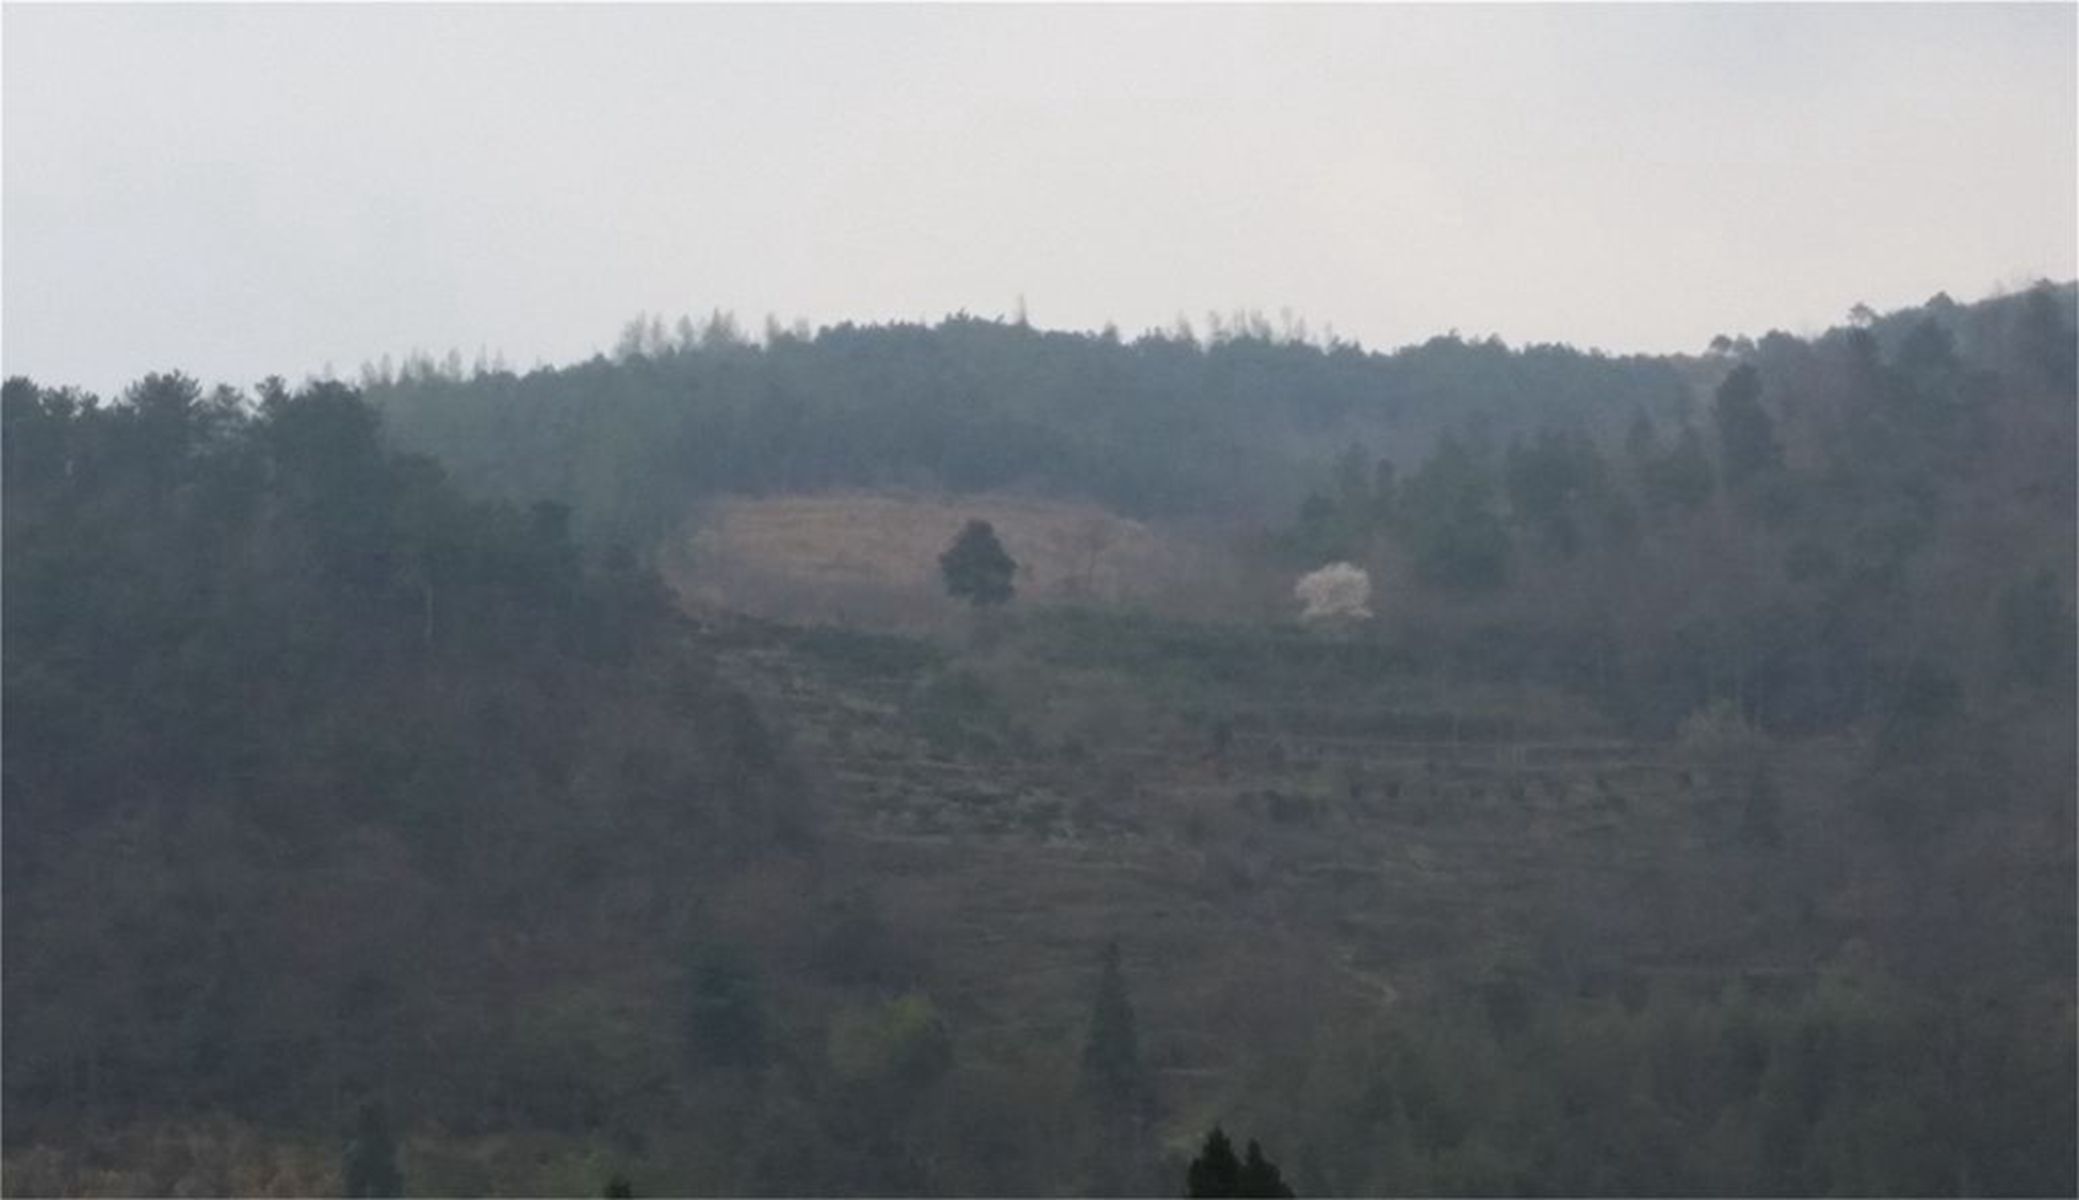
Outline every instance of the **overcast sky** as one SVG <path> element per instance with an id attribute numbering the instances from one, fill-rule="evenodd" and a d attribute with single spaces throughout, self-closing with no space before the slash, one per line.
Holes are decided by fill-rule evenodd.
<path id="1" fill-rule="evenodd" d="M 1252 307 L 1387 349 L 1449 329 L 1626 351 L 1699 350 L 1715 332 L 1819 331 L 1859 301 L 1889 307 L 2076 275 L 2075 7 L 1132 7 L 7 7 L 4 23 L 4 370 L 111 391 L 147 370 L 180 368 L 214 383 L 355 369 L 385 353 L 499 350 L 514 367 L 586 357 L 640 311 L 835 321 L 1010 314 L 1023 296 L 1035 325 L 1127 332 Z"/>

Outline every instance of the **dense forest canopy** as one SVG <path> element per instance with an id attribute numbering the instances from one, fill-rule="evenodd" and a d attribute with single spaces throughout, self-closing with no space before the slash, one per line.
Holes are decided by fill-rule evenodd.
<path id="1" fill-rule="evenodd" d="M 262 1120 L 321 1112 L 335 1095 L 409 1094 L 480 1122 L 514 1102 L 512 1074 L 537 1069 L 499 1050 L 469 1010 L 510 1013 L 563 951 L 525 950 L 571 880 L 622 893 L 597 913 L 638 939 L 656 932 L 625 910 L 650 904 L 612 881 L 720 872 L 732 845 L 798 841 L 803 827 L 756 716 L 674 647 L 675 626 L 659 584 L 623 555 L 587 556 L 570 540 L 567 511 L 549 502 L 524 510 L 462 498 L 432 462 L 383 450 L 376 414 L 345 386 L 266 384 L 255 398 L 153 375 L 111 404 L 13 379 L 5 388 L 7 1125 L 16 1140 L 79 1120 L 123 1121 L 183 1107 Z M 659 950 L 613 951 L 606 939 L 579 954 L 629 971 Z M 436 1036 L 445 1052 L 430 1059 L 402 1048 Z"/>
<path id="2" fill-rule="evenodd" d="M 2046 285 L 1974 305 L 1936 300 L 1811 337 L 1724 338 L 1694 358 L 1625 358 L 1445 337 L 1386 355 L 1282 335 L 1257 322 L 1126 340 L 982 320 L 740 336 L 731 322 L 633 326 L 613 357 L 536 372 L 378 367 L 365 385 L 264 383 L 253 395 L 155 374 L 112 400 L 15 378 L 4 389 L 5 1186 L 7 1191 L 530 1193 L 1176 1193 L 1214 1126 L 1248 1132 L 1299 1194 L 2072 1194 L 2074 1147 L 2074 287 Z M 1075 496 L 1154 523 L 1200 521 L 1284 603 L 1301 573 L 1346 561 L 1378 581 L 1372 620 L 1305 628 L 1237 585 L 1223 621 L 1039 602 L 991 555 L 992 601 L 965 633 L 929 639 L 682 611 L 652 565 L 709 500 L 841 488 Z"/>
<path id="3" fill-rule="evenodd" d="M 1339 342 L 1316 344 L 1243 316 L 1201 337 L 1187 327 L 1124 341 L 1114 332 L 1078 335 L 962 315 L 928 325 L 831 326 L 812 333 L 772 326 L 755 342 L 719 313 L 701 325 L 637 320 L 609 358 L 521 375 L 488 367 L 465 376 L 457 359 L 369 369 L 368 394 L 403 443 L 439 455 L 466 486 L 516 498 L 556 498 L 576 506 L 589 531 L 652 540 L 677 524 L 690 501 L 717 493 L 811 491 L 844 486 L 892 486 L 974 491 L 1006 487 L 1091 497 L 1127 514 L 1263 514 L 1294 500 L 1305 466 L 1357 438 L 1421 454 L 1439 431 L 1474 418 L 1501 432 L 1558 420 L 1618 431 L 1640 411 L 1666 421 L 1680 416 L 1687 396 L 1681 364 L 1646 357 L 1612 358 L 1552 345 L 1512 351 L 1498 341 L 1443 337 L 1387 355 Z"/>

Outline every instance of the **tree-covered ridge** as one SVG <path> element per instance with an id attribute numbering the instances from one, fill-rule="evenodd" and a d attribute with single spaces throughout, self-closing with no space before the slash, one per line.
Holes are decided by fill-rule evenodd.
<path id="1" fill-rule="evenodd" d="M 906 486 L 965 491 L 1010 488 L 1088 497 L 1130 514 L 1268 513 L 1293 498 L 1306 464 L 1356 438 L 1419 450 L 1442 429 L 1476 417 L 1505 432 L 1558 416 L 1615 429 L 1639 410 L 1665 416 L 1681 411 L 1687 392 L 1678 366 L 1651 358 L 1611 358 L 1553 345 L 1510 350 L 1497 341 L 1442 337 L 1386 355 L 1336 341 L 1319 346 L 1244 319 L 1203 338 L 1185 329 L 1123 341 L 1115 333 L 1073 334 L 962 316 L 934 325 L 837 326 L 810 333 L 773 328 L 754 343 L 720 315 L 701 328 L 636 324 L 610 358 L 524 374 L 488 369 L 464 379 L 459 365 L 371 371 L 370 395 L 402 443 L 440 456 L 466 488 L 520 500 L 555 499 L 575 506 L 587 531 L 648 544 L 676 525 L 694 499 L 716 493 L 805 491 L 858 486 Z"/>
<path id="2" fill-rule="evenodd" d="M 457 1121 L 547 1103 L 575 1111 L 597 1099 L 516 1078 L 564 1069 L 519 1047 L 509 1017 L 564 1002 L 574 968 L 607 974 L 680 956 L 687 930 L 661 918 L 750 847 L 798 842 L 808 831 L 773 741 L 748 706 L 687 654 L 660 585 L 621 555 L 588 562 L 553 504 L 525 510 L 460 497 L 431 461 L 384 450 L 375 412 L 338 384 L 205 394 L 182 376 L 152 376 L 112 404 L 12 379 L 5 390 L 6 1102 L 10 1137 L 186 1109 L 289 1122 L 319 1135 L 359 1097 Z M 571 923 L 577 897 L 615 932 L 582 946 Z"/>
<path id="3" fill-rule="evenodd" d="M 1561 420 L 1505 438 L 1477 426 L 1447 433 L 1412 472 L 1352 447 L 1319 472 L 1326 477 L 1275 540 L 1275 552 L 1294 570 L 1341 558 L 1365 563 L 1396 592 L 1388 622 L 1486 623 L 1518 642 L 1545 677 L 1590 695 L 1624 719 L 1670 730 L 1686 715 L 1722 703 L 1776 732 L 1834 731 L 1914 705 L 1907 696 L 1945 688 L 1988 708 L 2070 689 L 2074 403 L 2072 289 L 2044 288 L 1972 308 L 1938 304 L 1806 341 L 1783 335 L 1718 348 L 1698 411 L 1669 424 L 1638 413 L 1619 439 Z"/>

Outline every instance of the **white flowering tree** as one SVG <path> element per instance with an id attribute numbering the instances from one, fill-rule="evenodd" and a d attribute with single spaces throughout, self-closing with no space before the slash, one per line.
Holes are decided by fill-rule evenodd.
<path id="1" fill-rule="evenodd" d="M 1367 619 L 1373 615 L 1368 606 L 1371 595 L 1371 580 L 1366 570 L 1347 562 L 1335 562 L 1302 576 L 1295 585 L 1294 596 L 1303 606 L 1301 620 L 1310 622 L 1336 618 Z"/>

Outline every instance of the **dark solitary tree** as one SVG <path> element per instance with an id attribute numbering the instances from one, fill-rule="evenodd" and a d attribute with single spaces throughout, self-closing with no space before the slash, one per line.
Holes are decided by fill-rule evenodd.
<path id="1" fill-rule="evenodd" d="M 1265 1157 L 1257 1141 L 1250 1139 L 1240 1171 L 1238 1196 L 1264 1198 L 1268 1200 L 1290 1200 L 1295 1194 L 1285 1182 L 1277 1165 Z"/>
<path id="2" fill-rule="evenodd" d="M 1193 1198 L 1228 1198 L 1241 1196 L 1242 1167 L 1226 1134 L 1217 1124 L 1209 1134 L 1199 1154 L 1189 1165 L 1187 1172 L 1187 1196 Z"/>
<path id="3" fill-rule="evenodd" d="M 403 1195 L 403 1178 L 396 1161 L 396 1147 L 381 1106 L 375 1103 L 365 1103 L 360 1108 L 355 1132 L 346 1144 L 342 1168 L 345 1193 L 351 1197 L 397 1197 Z"/>
<path id="4" fill-rule="evenodd" d="M 1121 967 L 1118 943 L 1109 941 L 1102 951 L 1099 980 L 1083 1057 L 1084 1084 L 1094 1096 L 1122 1108 L 1136 1108 L 1144 1103 L 1147 1083 L 1138 1055 L 1135 1021 Z"/>
<path id="5" fill-rule="evenodd" d="M 943 580 L 948 593 L 979 608 L 1004 604 L 1014 596 L 1013 579 L 1018 566 L 1005 550 L 988 521 L 972 518 L 939 559 Z"/>
<path id="6" fill-rule="evenodd" d="M 1132 1191 L 1146 1157 L 1145 1142 L 1152 1109 L 1152 1091 L 1138 1053 L 1135 1020 L 1122 971 L 1117 942 L 1108 942 L 1103 950 L 1099 977 L 1082 1064 L 1082 1084 L 1092 1123 L 1092 1182 L 1100 1192 L 1117 1193 Z"/>

